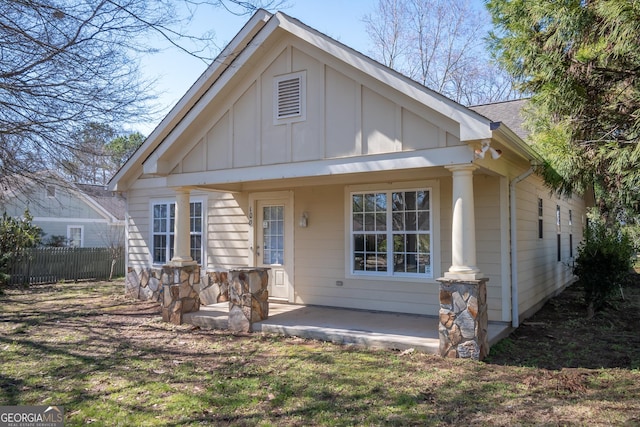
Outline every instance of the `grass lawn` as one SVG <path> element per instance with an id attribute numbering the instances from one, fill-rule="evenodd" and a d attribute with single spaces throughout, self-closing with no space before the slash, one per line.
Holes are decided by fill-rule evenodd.
<path id="1" fill-rule="evenodd" d="M 640 425 L 640 285 L 624 288 L 625 299 L 618 298 L 607 311 L 587 321 L 578 290 L 570 288 L 509 337 L 494 347 L 487 361 L 449 360 L 417 352 L 372 351 L 314 341 L 257 334 L 239 335 L 161 323 L 157 305 L 132 301 L 123 296 L 123 282 L 69 283 L 7 290 L 0 297 L 0 405 L 64 405 L 67 425 L 149 426 L 218 425 L 337 425 L 482 425 L 501 426 L 524 425 Z"/>

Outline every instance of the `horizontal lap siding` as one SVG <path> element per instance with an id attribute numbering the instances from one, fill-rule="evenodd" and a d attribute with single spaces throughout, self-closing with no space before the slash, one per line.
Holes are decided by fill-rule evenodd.
<path id="1" fill-rule="evenodd" d="M 145 268 L 150 266 L 151 259 L 150 254 L 150 249 L 148 245 L 150 229 L 150 196 L 156 194 L 158 190 L 134 190 L 129 191 L 127 195 L 127 211 L 128 215 L 127 220 L 128 246 L 128 267 L 133 268 Z"/>
<path id="2" fill-rule="evenodd" d="M 485 276 L 489 278 L 487 285 L 487 294 L 488 314 L 490 320 L 502 320 L 502 275 L 501 250 L 502 242 L 500 194 L 500 178 L 477 174 L 474 178 L 474 197 L 476 232 L 476 250 L 477 266 Z"/>
<path id="3" fill-rule="evenodd" d="M 575 258 L 577 246 L 583 237 L 583 219 L 585 212 L 584 202 L 577 197 L 564 199 L 556 198 L 536 175 L 531 177 L 517 185 L 516 194 L 517 198 L 518 244 L 518 278 L 519 312 L 524 313 L 534 308 L 573 280 L 569 256 L 569 234 L 573 234 L 574 252 Z M 561 207 L 561 226 L 562 260 L 557 262 L 557 248 L 556 205 Z M 538 198 L 543 199 L 543 239 L 538 239 Z M 570 208 L 573 213 L 573 226 L 568 226 L 568 212 Z"/>
<path id="4" fill-rule="evenodd" d="M 207 220 L 207 269 L 227 269 L 247 265 L 248 255 L 248 233 L 249 229 L 247 213 L 242 209 L 248 205 L 246 197 L 238 194 L 222 193 L 210 193 Z"/>
<path id="5" fill-rule="evenodd" d="M 350 233 L 345 223 L 344 186 L 328 186 L 299 189 L 295 191 L 295 219 L 299 218 L 304 211 L 309 213 L 309 223 L 307 228 L 295 227 L 295 285 L 296 303 L 347 307 L 352 308 L 437 315 L 439 307 L 439 288 L 437 283 L 415 282 L 407 282 L 366 277 L 360 278 L 346 278 L 347 269 L 345 265 L 348 259 L 345 255 L 345 241 L 344 234 Z M 336 281 L 342 281 L 343 286 L 336 286 Z"/>

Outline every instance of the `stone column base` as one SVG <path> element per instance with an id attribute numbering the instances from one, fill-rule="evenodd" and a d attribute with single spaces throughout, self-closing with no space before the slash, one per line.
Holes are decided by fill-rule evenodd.
<path id="1" fill-rule="evenodd" d="M 486 295 L 486 286 L 487 278 L 476 280 L 461 280 L 446 278 L 440 278 L 440 299 L 439 322 L 440 353 L 441 357 L 458 358 L 469 358 L 481 361 L 489 352 L 488 337 L 488 321 Z"/>
<path id="2" fill-rule="evenodd" d="M 252 331 L 252 324 L 267 319 L 269 310 L 268 301 L 268 274 L 269 268 L 248 268 L 244 269 L 230 270 L 229 293 L 229 310 L 228 327 L 231 332 L 248 332 Z"/>
<path id="3" fill-rule="evenodd" d="M 200 268 L 198 265 L 178 266 L 167 265 L 162 267 L 162 273 L 161 277 L 163 288 L 162 315 L 164 321 L 179 325 L 182 324 L 182 315 L 186 313 L 198 311 L 200 307 L 199 291 L 200 281 Z"/>

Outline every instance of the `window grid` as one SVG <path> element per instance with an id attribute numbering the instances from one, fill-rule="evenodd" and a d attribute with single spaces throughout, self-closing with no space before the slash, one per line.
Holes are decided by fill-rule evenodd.
<path id="1" fill-rule="evenodd" d="M 423 275 L 428 276 L 432 275 L 431 256 L 431 235 L 430 190 L 411 190 L 407 191 L 394 191 L 351 193 L 352 209 L 352 272 L 357 273 L 368 273 L 386 275 Z"/>
<path id="2" fill-rule="evenodd" d="M 152 252 L 154 264 L 165 264 L 174 257 L 175 203 L 158 203 L 153 205 L 153 247 Z M 190 238 L 191 248 L 190 255 L 198 264 L 202 264 L 202 202 L 190 202 Z"/>

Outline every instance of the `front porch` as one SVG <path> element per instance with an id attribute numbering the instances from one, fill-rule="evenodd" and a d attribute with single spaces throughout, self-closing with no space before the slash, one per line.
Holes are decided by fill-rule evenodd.
<path id="1" fill-rule="evenodd" d="M 405 350 L 411 348 L 416 350 L 434 354 L 439 354 L 438 318 L 428 316 L 315 306 L 275 303 L 269 302 L 269 318 L 260 322 L 253 323 L 252 330 L 256 332 L 270 333 L 333 342 L 339 344 L 351 344 L 369 348 Z M 229 303 L 225 302 L 200 307 L 200 311 L 183 314 L 183 322 L 203 328 L 220 329 L 228 329 Z M 488 344 L 492 345 L 508 335 L 512 331 L 508 322 L 488 322 Z"/>

